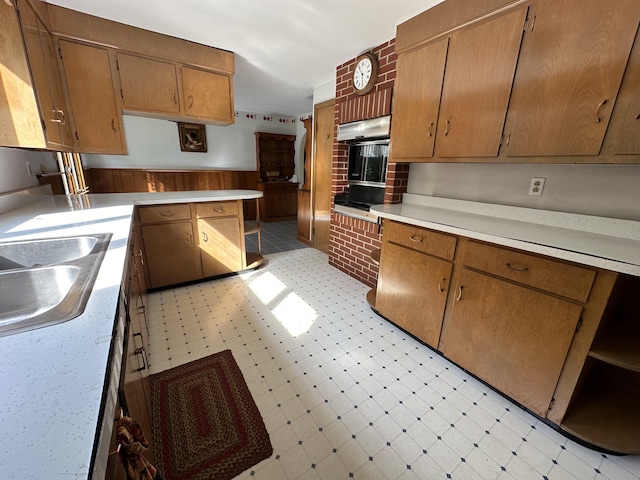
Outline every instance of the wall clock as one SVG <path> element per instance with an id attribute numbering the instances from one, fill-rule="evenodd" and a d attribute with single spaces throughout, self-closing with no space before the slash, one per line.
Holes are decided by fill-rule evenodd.
<path id="1" fill-rule="evenodd" d="M 374 53 L 366 53 L 357 58 L 352 78 L 354 89 L 357 94 L 362 95 L 367 93 L 372 90 L 377 80 L 378 72 L 378 60 Z"/>

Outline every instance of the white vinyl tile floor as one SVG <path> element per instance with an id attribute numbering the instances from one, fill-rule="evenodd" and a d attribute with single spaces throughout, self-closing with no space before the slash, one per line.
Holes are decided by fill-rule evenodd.
<path id="1" fill-rule="evenodd" d="M 640 456 L 614 456 L 595 452 L 566 438 L 373 312 L 364 299 L 369 288 L 328 264 L 328 256 L 310 247 L 266 256 L 267 264 L 256 271 L 149 294 L 148 304 L 151 374 L 227 349 L 231 349 L 263 417 L 274 449 L 272 456 L 236 477 L 242 479 L 335 479 L 578 480 L 640 480 Z"/>

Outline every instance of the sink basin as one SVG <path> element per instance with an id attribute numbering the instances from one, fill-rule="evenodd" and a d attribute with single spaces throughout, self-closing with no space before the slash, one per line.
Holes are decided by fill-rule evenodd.
<path id="1" fill-rule="evenodd" d="M 97 235 L 87 235 L 12 242 L 0 243 L 0 270 L 48 265 L 71 261 L 88 255 L 102 238 L 103 234 Z"/>
<path id="2" fill-rule="evenodd" d="M 8 335 L 67 321 L 78 316 L 84 311 L 103 258 L 112 234 L 97 234 L 71 237 L 66 237 L 5 243 L 0 243 L 0 336 Z"/>

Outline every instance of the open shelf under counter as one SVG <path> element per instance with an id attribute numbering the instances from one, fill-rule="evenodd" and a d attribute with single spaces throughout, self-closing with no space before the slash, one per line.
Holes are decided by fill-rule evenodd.
<path id="1" fill-rule="evenodd" d="M 597 361 L 593 361 L 592 369 L 582 386 L 579 396 L 575 399 L 561 423 L 562 428 L 578 438 L 603 449 L 619 453 L 640 454 L 640 388 L 640 374 Z"/>
<path id="2" fill-rule="evenodd" d="M 613 365 L 636 372 L 640 372 L 640 322 L 629 319 L 618 322 L 613 322 L 601 333 L 598 336 L 590 350 L 589 356 Z"/>

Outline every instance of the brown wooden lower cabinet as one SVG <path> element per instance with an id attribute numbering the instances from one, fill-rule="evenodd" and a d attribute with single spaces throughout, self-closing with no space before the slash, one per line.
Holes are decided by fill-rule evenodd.
<path id="1" fill-rule="evenodd" d="M 255 266 L 261 262 L 262 258 L 257 252 L 247 263 L 244 234 L 243 200 L 222 201 L 142 206 L 138 207 L 137 213 L 140 219 L 144 254 L 146 259 L 150 288 L 159 288 L 245 270 L 248 262 Z"/>
<path id="2" fill-rule="evenodd" d="M 582 440 L 612 452 L 640 454 L 640 355 L 640 303 L 633 300 L 640 289 L 640 278 L 487 243 L 449 235 L 385 219 L 384 224 L 379 276 L 372 307 L 388 319 L 439 351 L 446 357 L 536 414 Z M 442 304 L 440 289 L 446 297 L 446 304 Z"/>
<path id="3" fill-rule="evenodd" d="M 288 182 L 258 182 L 257 189 L 265 193 L 262 199 L 261 197 L 260 212 L 261 220 L 265 222 L 287 220 L 291 220 L 297 218 L 297 197 L 298 185 Z"/>
<path id="4" fill-rule="evenodd" d="M 541 416 L 545 416 L 548 409 L 575 331 L 579 320 L 582 306 L 470 270 L 463 269 L 457 279 L 454 290 L 454 299 L 450 317 L 443 331 L 440 348 L 445 356 Z"/>
<path id="5" fill-rule="evenodd" d="M 437 348 L 439 340 L 453 263 L 388 242 L 383 248 L 380 263 L 380 268 L 376 299 L 376 309 L 384 316 L 393 320 L 397 325 L 419 338 L 432 347 Z"/>
<path id="6" fill-rule="evenodd" d="M 311 191 L 306 189 L 298 189 L 297 212 L 297 239 L 302 242 L 308 245 L 311 245 Z"/>
<path id="7" fill-rule="evenodd" d="M 201 277 L 201 269 L 196 260 L 195 239 L 192 223 L 188 221 L 183 221 L 142 226 L 142 233 L 149 272 L 150 286 L 154 288 L 191 281 Z"/>

